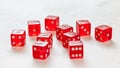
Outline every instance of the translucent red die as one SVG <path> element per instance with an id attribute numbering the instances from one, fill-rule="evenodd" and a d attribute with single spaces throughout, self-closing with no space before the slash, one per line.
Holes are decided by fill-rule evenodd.
<path id="1" fill-rule="evenodd" d="M 32 47 L 33 58 L 36 59 L 44 60 L 47 59 L 50 54 L 50 50 L 49 46 L 50 46 L 48 42 L 38 41 L 34 43 Z"/>
<path id="2" fill-rule="evenodd" d="M 37 37 L 37 41 L 42 41 L 49 42 L 50 48 L 52 48 L 52 47 L 53 42 L 52 33 L 46 32 L 42 32 L 44 33 L 40 33 Z"/>
<path id="3" fill-rule="evenodd" d="M 14 46 L 19 47 L 23 47 L 25 45 L 26 41 L 26 34 L 25 30 L 16 29 L 14 30 L 13 30 L 10 36 L 11 40 L 11 44 L 14 48 Z"/>
<path id="4" fill-rule="evenodd" d="M 36 20 L 30 20 L 32 21 L 28 21 L 28 35 L 31 36 L 38 36 L 41 32 L 41 28 L 40 30 L 41 25 L 40 27 L 40 21 Z"/>
<path id="5" fill-rule="evenodd" d="M 91 33 L 91 23 L 87 20 L 80 20 L 76 21 L 76 32 L 81 36 L 89 36 Z"/>
<path id="6" fill-rule="evenodd" d="M 69 57 L 72 59 L 82 59 L 84 54 L 82 53 L 84 52 L 83 49 L 84 51 L 83 47 L 83 43 L 80 41 L 69 41 L 68 52 L 69 50 Z"/>
<path id="7" fill-rule="evenodd" d="M 95 27 L 95 39 L 101 42 L 105 42 L 111 40 L 112 36 L 112 27 L 111 27 L 107 25 L 102 25 Z"/>
<path id="8" fill-rule="evenodd" d="M 68 48 L 68 42 L 71 41 L 80 40 L 80 37 L 77 33 L 73 32 L 66 32 L 68 33 L 64 33 L 63 38 L 63 42 L 62 43 L 63 47 Z"/>
<path id="9" fill-rule="evenodd" d="M 73 32 L 73 27 L 69 25 L 65 24 L 58 26 L 56 32 L 56 38 L 61 41 L 63 41 L 63 34 L 67 32 Z"/>
<path id="10" fill-rule="evenodd" d="M 56 16 L 50 15 L 46 17 L 45 20 L 45 29 L 49 31 L 56 31 L 57 26 L 59 26 L 59 16 Z"/>

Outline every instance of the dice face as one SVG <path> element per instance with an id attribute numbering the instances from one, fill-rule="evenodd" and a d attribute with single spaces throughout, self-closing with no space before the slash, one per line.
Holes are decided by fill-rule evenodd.
<path id="1" fill-rule="evenodd" d="M 57 27 L 56 32 L 56 38 L 61 41 L 63 41 L 63 34 L 67 32 L 73 32 L 73 27 L 66 24 L 64 24 L 62 25 Z"/>
<path id="2" fill-rule="evenodd" d="M 39 35 L 41 31 L 40 26 L 40 21 L 36 20 L 30 20 L 32 21 L 28 21 L 28 35 L 31 36 L 38 36 Z"/>
<path id="3" fill-rule="evenodd" d="M 40 33 L 37 37 L 37 41 L 42 41 L 49 42 L 50 48 L 52 48 L 53 41 L 52 34 L 47 32 L 43 32 L 45 33 Z"/>
<path id="4" fill-rule="evenodd" d="M 24 46 L 26 42 L 26 34 L 25 30 L 21 30 L 17 29 L 15 30 L 13 30 L 10 37 L 11 39 L 11 44 L 14 48 L 15 46 L 18 47 L 19 46 L 20 47 Z"/>
<path id="5" fill-rule="evenodd" d="M 34 43 L 32 47 L 33 57 L 34 59 L 38 59 L 43 60 L 47 59 L 47 58 L 50 54 L 50 50 L 48 42 L 38 41 Z"/>
<path id="6" fill-rule="evenodd" d="M 71 41 L 80 40 L 80 37 L 77 33 L 73 32 L 66 32 L 68 33 L 64 33 L 63 38 L 63 39 L 62 43 L 63 47 L 68 48 L 68 42 Z"/>
<path id="7" fill-rule="evenodd" d="M 91 33 L 91 25 L 89 21 L 87 20 L 78 20 L 76 23 L 76 32 L 81 36 L 89 36 Z"/>
<path id="8" fill-rule="evenodd" d="M 83 43 L 80 41 L 69 41 L 68 52 L 69 50 L 69 57 L 72 59 L 82 59 L 83 57 Z"/>
<path id="9" fill-rule="evenodd" d="M 59 26 L 59 17 L 58 16 L 54 16 L 50 15 L 46 17 L 45 20 L 45 29 L 49 31 L 56 31 L 57 26 Z"/>
<path id="10" fill-rule="evenodd" d="M 109 40 L 111 40 L 112 36 L 112 27 L 105 25 L 99 25 L 101 26 L 97 26 L 95 29 L 95 39 L 101 42 L 105 42 Z"/>

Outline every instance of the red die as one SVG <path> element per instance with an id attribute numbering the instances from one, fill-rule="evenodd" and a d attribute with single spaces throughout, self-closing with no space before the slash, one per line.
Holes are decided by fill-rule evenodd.
<path id="1" fill-rule="evenodd" d="M 80 37 L 77 33 L 73 32 L 66 32 L 68 33 L 64 33 L 63 38 L 63 43 L 62 41 L 63 47 L 68 48 L 68 42 L 71 41 L 80 40 Z"/>
<path id="2" fill-rule="evenodd" d="M 69 57 L 72 59 L 82 59 L 83 57 L 83 43 L 80 41 L 69 41 L 69 46 L 68 47 L 69 53 Z"/>
<path id="3" fill-rule="evenodd" d="M 52 47 L 53 41 L 52 34 L 47 32 L 43 32 L 45 33 L 40 33 L 37 38 L 37 41 L 42 41 L 49 42 L 50 48 Z"/>
<path id="4" fill-rule="evenodd" d="M 56 34 L 57 39 L 61 41 L 63 40 L 63 34 L 67 32 L 73 32 L 73 27 L 66 24 L 64 24 L 62 25 L 57 27 Z"/>
<path id="5" fill-rule="evenodd" d="M 103 42 L 110 40 L 111 40 L 112 36 L 112 27 L 105 25 L 99 25 L 101 26 L 97 26 L 95 29 L 95 36 L 96 40 Z"/>
<path id="6" fill-rule="evenodd" d="M 78 20 L 76 23 L 76 32 L 81 36 L 86 36 L 90 35 L 91 31 L 91 25 L 89 21 L 87 20 Z"/>
<path id="7" fill-rule="evenodd" d="M 47 42 L 38 41 L 34 43 L 32 47 L 33 54 L 33 58 L 43 60 L 47 58 L 50 54 L 50 52 L 49 43 Z"/>
<path id="8" fill-rule="evenodd" d="M 21 30 L 18 29 L 14 30 L 13 30 L 11 34 L 11 45 L 14 46 L 19 46 L 20 47 L 25 45 L 26 41 L 26 34 L 25 30 Z"/>
<path id="9" fill-rule="evenodd" d="M 46 17 L 45 20 L 45 29 L 49 31 L 56 31 L 57 26 L 59 26 L 59 17 L 57 16 L 52 16 L 50 15 Z"/>
<path id="10" fill-rule="evenodd" d="M 28 21 L 28 32 L 29 36 L 35 36 L 39 35 L 41 31 L 40 28 L 40 21 L 36 20 L 31 20 L 33 21 Z"/>

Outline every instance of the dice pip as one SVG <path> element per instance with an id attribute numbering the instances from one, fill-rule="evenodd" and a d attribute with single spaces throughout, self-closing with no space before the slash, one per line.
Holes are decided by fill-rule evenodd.
<path id="1" fill-rule="evenodd" d="M 25 30 L 16 29 L 14 30 L 13 30 L 10 36 L 11 40 L 11 45 L 14 47 L 23 47 L 25 45 L 26 41 L 26 34 Z"/>

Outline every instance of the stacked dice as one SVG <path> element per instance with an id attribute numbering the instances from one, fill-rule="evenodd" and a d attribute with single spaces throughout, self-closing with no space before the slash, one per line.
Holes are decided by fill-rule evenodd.
<path id="1" fill-rule="evenodd" d="M 64 48 L 68 49 L 69 53 L 69 57 L 72 59 L 82 59 L 83 57 L 83 53 L 84 55 L 83 50 L 84 52 L 83 48 L 83 44 L 81 40 L 80 41 L 80 36 L 90 36 L 91 32 L 91 23 L 87 20 L 79 20 L 77 21 L 76 22 L 76 32 L 73 31 L 73 27 L 66 24 L 61 25 L 57 27 L 56 32 L 56 36 L 58 40 L 62 41 L 62 44 Z"/>
<path id="2" fill-rule="evenodd" d="M 44 60 L 45 59 L 50 55 L 50 50 L 52 47 L 52 34 L 47 32 L 43 32 L 45 33 L 40 33 L 37 37 L 36 41 L 33 45 L 33 58 L 38 59 Z"/>
<path id="3" fill-rule="evenodd" d="M 53 42 L 52 34 L 49 32 L 41 32 L 40 29 L 40 22 L 38 21 L 29 21 L 30 23 L 28 25 L 29 29 L 28 27 L 29 31 L 29 36 L 37 36 L 36 41 L 33 45 L 32 49 L 33 51 L 33 58 L 43 60 L 47 59 L 47 58 L 50 54 L 50 49 L 52 48 Z M 48 31 L 56 31 L 56 27 L 59 26 L 59 17 L 58 16 L 54 16 L 50 15 L 46 17 L 45 20 L 45 29 Z"/>
<path id="4" fill-rule="evenodd" d="M 76 57 L 76 56 L 73 56 L 71 57 L 72 51 L 71 51 L 71 47 L 72 45 L 71 45 L 71 40 L 72 42 L 80 41 L 80 37 L 79 34 L 76 33 L 73 31 L 73 27 L 69 25 L 66 24 L 64 24 L 57 27 L 57 29 L 56 29 L 56 38 L 63 43 L 62 44 L 64 48 L 67 48 L 69 52 L 69 55 L 71 59 L 81 59 L 82 57 Z M 79 55 L 83 54 L 83 52 L 79 52 L 79 50 L 78 51 L 76 51 L 77 53 L 74 54 Z M 79 46 L 79 45 L 74 45 L 75 47 Z M 83 49 L 81 51 L 83 51 Z M 69 44 L 70 43 L 70 44 Z M 80 45 L 81 46 L 81 45 Z M 73 53 L 74 53 L 74 52 Z M 78 54 L 77 54 L 78 53 Z"/>

